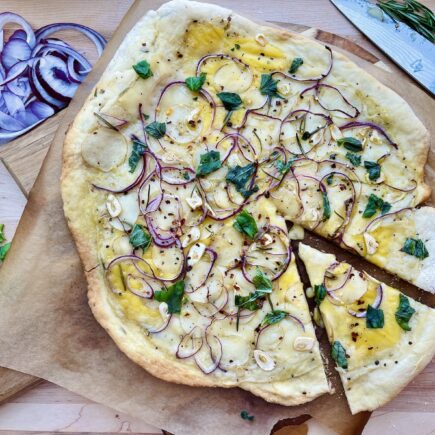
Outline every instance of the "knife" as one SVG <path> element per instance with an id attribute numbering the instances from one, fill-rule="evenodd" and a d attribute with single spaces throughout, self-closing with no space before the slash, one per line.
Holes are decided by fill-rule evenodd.
<path id="1" fill-rule="evenodd" d="M 395 62 L 400 67 L 423 86 L 433 95 L 435 95 L 435 45 L 405 24 L 394 20 L 373 3 L 366 0 L 331 0 L 332 3 L 363 33 Z"/>

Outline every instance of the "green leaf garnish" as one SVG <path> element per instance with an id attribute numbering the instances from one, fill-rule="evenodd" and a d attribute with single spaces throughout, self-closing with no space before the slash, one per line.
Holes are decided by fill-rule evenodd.
<path id="1" fill-rule="evenodd" d="M 384 326 L 384 313 L 382 309 L 378 309 L 374 308 L 370 305 L 368 305 L 366 315 L 366 327 L 372 329 L 376 329 L 383 328 Z"/>
<path id="2" fill-rule="evenodd" d="M 383 201 L 383 199 L 379 197 L 374 194 L 370 194 L 368 201 L 362 216 L 365 218 L 369 218 L 376 214 L 378 210 L 382 213 L 380 214 L 383 215 L 388 212 L 391 208 L 391 204 L 385 201 Z"/>
<path id="3" fill-rule="evenodd" d="M 348 368 L 348 364 L 347 360 L 346 351 L 345 349 L 339 341 L 334 341 L 331 351 L 331 355 L 333 359 L 337 364 L 340 368 L 346 369 Z"/>
<path id="4" fill-rule="evenodd" d="M 243 167 L 238 165 L 233 168 L 229 169 L 229 170 L 226 176 L 226 181 L 235 185 L 237 190 L 244 198 L 248 198 L 250 196 L 254 193 L 258 191 L 258 186 L 254 185 L 251 189 L 249 186 L 251 184 L 251 180 L 255 173 L 255 164 L 251 163 Z"/>
<path id="5" fill-rule="evenodd" d="M 284 319 L 288 314 L 286 311 L 278 310 L 271 310 L 273 311 L 267 313 L 263 320 L 261 324 L 263 326 L 268 325 L 272 325 L 278 323 Z"/>
<path id="6" fill-rule="evenodd" d="M 399 296 L 399 304 L 397 309 L 395 313 L 395 318 L 397 322 L 402 329 L 406 331 L 410 331 L 412 329 L 409 325 L 409 321 L 414 313 L 415 313 L 415 309 L 411 307 L 410 303 L 408 298 L 401 293 Z"/>
<path id="7" fill-rule="evenodd" d="M 367 170 L 369 175 L 369 179 L 373 181 L 377 180 L 380 176 L 381 170 L 381 165 L 376 162 L 368 161 L 364 161 L 364 166 Z"/>
<path id="8" fill-rule="evenodd" d="M 270 279 L 257 267 L 256 274 L 253 279 L 253 283 L 256 289 L 260 291 L 270 293 L 272 290 L 272 283 Z"/>
<path id="9" fill-rule="evenodd" d="M 401 250 L 401 251 L 414 256 L 418 258 L 419 259 L 423 259 L 429 257 L 429 253 L 426 248 L 423 241 L 421 239 L 413 238 L 407 238 Z"/>
<path id="10" fill-rule="evenodd" d="M 332 185 L 333 180 L 334 176 L 335 175 L 331 174 L 326 178 L 326 181 L 328 185 Z"/>
<path id="11" fill-rule="evenodd" d="M 323 219 L 324 221 L 329 219 L 331 215 L 331 209 L 329 199 L 327 193 L 327 192 L 322 191 L 323 205 Z"/>
<path id="12" fill-rule="evenodd" d="M 244 210 L 238 214 L 233 224 L 234 228 L 241 233 L 246 235 L 252 239 L 257 235 L 258 231 L 257 225 L 252 215 L 248 211 Z"/>
<path id="13" fill-rule="evenodd" d="M 200 155 L 200 163 L 197 170 L 197 175 L 202 176 L 207 175 L 221 168 L 222 164 L 220 157 L 220 152 L 213 150 Z"/>
<path id="14" fill-rule="evenodd" d="M 11 246 L 11 243 L 9 242 L 1 246 L 0 247 L 0 261 L 2 262 L 4 261 L 9 250 Z"/>
<path id="15" fill-rule="evenodd" d="M 201 89 L 205 82 L 206 77 L 206 73 L 201 73 L 199 77 L 193 76 L 195 77 L 189 77 L 185 79 L 185 82 L 187 86 L 190 90 L 194 92 L 198 92 Z"/>
<path id="16" fill-rule="evenodd" d="M 274 162 L 274 164 L 278 171 L 279 172 L 284 175 L 288 173 L 293 163 L 293 160 L 289 160 L 286 164 L 285 162 L 279 159 Z"/>
<path id="17" fill-rule="evenodd" d="M 143 60 L 132 66 L 135 71 L 141 78 L 146 79 L 154 75 L 150 67 L 150 64 L 145 60 Z"/>
<path id="18" fill-rule="evenodd" d="M 314 299 L 317 306 L 319 306 L 321 303 L 325 298 L 327 293 L 325 286 L 322 284 L 318 285 L 315 285 L 314 288 Z"/>
<path id="19" fill-rule="evenodd" d="M 134 139 L 133 141 L 133 145 L 131 154 L 128 161 L 130 169 L 129 173 L 130 171 L 132 174 L 135 170 L 141 157 L 143 156 L 147 148 L 148 148 L 146 144 L 138 140 Z"/>
<path id="20" fill-rule="evenodd" d="M 254 420 L 255 416 L 253 415 L 249 415 L 248 411 L 244 410 L 242 410 L 240 414 L 241 418 L 245 420 L 252 421 Z"/>
<path id="21" fill-rule="evenodd" d="M 4 224 L 0 224 L 0 243 L 4 242 L 6 239 L 4 233 Z"/>
<path id="22" fill-rule="evenodd" d="M 240 308 L 246 309 L 251 311 L 255 311 L 261 308 L 263 299 L 266 293 L 259 291 L 255 291 L 246 296 L 235 295 L 235 305 Z"/>
<path id="23" fill-rule="evenodd" d="M 185 285 L 184 280 L 182 280 L 160 291 L 154 291 L 154 299 L 160 302 L 166 302 L 168 305 L 168 313 L 181 313 L 182 300 L 183 298 Z"/>
<path id="24" fill-rule="evenodd" d="M 150 246 L 151 242 L 151 237 L 150 235 L 143 226 L 139 224 L 135 224 L 132 229 L 129 240 L 130 240 L 131 245 L 135 248 L 140 248 L 144 250 L 144 251 Z"/>
<path id="25" fill-rule="evenodd" d="M 347 150 L 354 152 L 362 151 L 363 147 L 361 141 L 353 137 L 344 137 L 337 140 L 337 144 L 340 146 L 344 146 Z"/>
<path id="26" fill-rule="evenodd" d="M 223 104 L 226 110 L 230 112 L 231 112 L 238 109 L 242 103 L 242 101 L 240 97 L 237 93 L 226 92 L 222 92 L 217 94 L 217 95 Z"/>
<path id="27" fill-rule="evenodd" d="M 274 80 L 271 74 L 261 74 L 260 92 L 263 96 L 264 95 L 271 97 L 283 98 L 278 92 L 277 86 L 278 82 L 278 80 Z"/>
<path id="28" fill-rule="evenodd" d="M 290 74 L 294 74 L 303 63 L 303 59 L 299 57 L 295 58 L 294 58 L 291 64 L 289 71 Z"/>
<path id="29" fill-rule="evenodd" d="M 166 132 L 166 125 L 167 124 L 154 121 L 146 126 L 145 130 L 148 134 L 154 138 L 158 139 L 164 136 Z"/>
<path id="30" fill-rule="evenodd" d="M 351 163 L 353 166 L 357 167 L 361 165 L 361 156 L 355 154 L 350 152 L 347 152 L 345 156 Z"/>

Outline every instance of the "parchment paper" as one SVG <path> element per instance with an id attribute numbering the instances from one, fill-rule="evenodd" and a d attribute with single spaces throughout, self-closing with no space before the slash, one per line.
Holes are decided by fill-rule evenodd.
<path id="1" fill-rule="evenodd" d="M 167 383 L 153 377 L 122 354 L 102 328 L 95 321 L 87 304 L 86 285 L 81 265 L 63 215 L 59 183 L 63 139 L 70 123 L 126 33 L 141 16 L 158 2 L 138 1 L 133 6 L 123 21 L 100 61 L 78 91 L 61 124 L 31 194 L 8 257 L 0 272 L 0 365 L 41 377 L 110 407 L 143 419 L 149 423 L 179 435 L 210 434 L 242 435 L 247 434 L 267 434 L 278 420 L 309 414 L 338 433 L 348 435 L 360 433 L 370 413 L 362 413 L 352 417 L 348 409 L 342 390 L 330 362 L 328 368 L 337 391 L 335 395 L 325 395 L 306 405 L 297 407 L 286 407 L 270 404 L 240 389 L 195 388 Z M 434 121 L 435 104 L 424 92 L 365 63 L 373 74 L 396 90 L 407 99 L 435 135 Z M 240 410 L 247 410 L 256 416 L 252 424 L 240 418 Z M 435 181 L 431 170 L 430 181 Z M 359 259 L 352 263 L 362 263 Z"/>

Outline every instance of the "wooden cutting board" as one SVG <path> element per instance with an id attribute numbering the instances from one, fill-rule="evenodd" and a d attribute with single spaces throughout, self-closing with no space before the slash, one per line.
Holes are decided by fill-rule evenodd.
<path id="1" fill-rule="evenodd" d="M 53 137 L 63 114 L 62 111 L 48 120 L 28 134 L 6 145 L 0 147 L 0 158 L 16 182 L 19 189 L 26 195 L 32 187 Z M 356 43 L 330 32 L 319 30 L 305 26 L 273 21 L 279 25 L 303 33 L 325 43 L 337 46 L 381 67 L 385 67 L 378 57 Z M 0 403 L 23 389 L 40 382 L 37 378 L 11 370 L 0 368 Z M 131 2 L 127 1 L 116 1 L 111 4 L 118 8 L 111 16 L 109 28 L 106 28 L 105 36 L 110 37 Z M 431 373 L 419 377 L 412 387 L 413 392 L 427 390 Z M 89 16 L 83 15 L 83 20 L 72 19 L 69 21 L 84 22 L 89 25 Z M 98 1 L 99 6 L 96 10 L 103 10 L 101 1 Z M 56 8 L 61 7 L 62 0 L 56 3 Z M 38 23 L 35 27 L 45 24 L 45 21 Z M 68 7 L 67 2 L 64 7 Z M 435 375 L 434 370 L 431 375 Z M 421 377 L 421 385 L 419 381 Z M 403 77 L 402 73 L 399 73 Z"/>

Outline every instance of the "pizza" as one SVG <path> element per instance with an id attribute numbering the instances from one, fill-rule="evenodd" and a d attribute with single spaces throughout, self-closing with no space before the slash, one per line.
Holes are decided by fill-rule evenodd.
<path id="1" fill-rule="evenodd" d="M 123 352 L 154 375 L 168 381 L 199 386 L 241 387 L 272 402 L 288 405 L 303 403 L 325 393 L 331 393 L 291 243 L 305 227 L 429 291 L 435 291 L 433 275 L 435 241 L 431 207 L 415 208 L 430 195 L 423 169 L 428 149 L 428 133 L 406 102 L 335 50 L 294 33 L 254 23 L 216 5 L 175 0 L 143 16 L 125 38 L 69 130 L 64 145 L 62 188 L 65 214 L 85 268 L 90 306 L 95 316 Z"/>
<path id="2" fill-rule="evenodd" d="M 319 251 L 300 242 L 299 247 L 299 255 L 306 267 L 313 290 L 313 295 L 325 326 L 331 345 L 331 354 L 336 363 L 352 414 L 364 410 L 373 410 L 388 402 L 418 374 L 433 357 L 435 353 L 435 310 L 408 297 L 398 290 L 380 282 L 365 272 L 357 270 L 347 263 L 337 261 L 334 255 Z"/>

